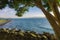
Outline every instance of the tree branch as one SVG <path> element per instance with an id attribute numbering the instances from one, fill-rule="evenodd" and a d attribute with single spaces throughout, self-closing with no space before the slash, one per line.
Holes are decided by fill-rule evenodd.
<path id="1" fill-rule="evenodd" d="M 59 26 L 54 18 L 54 16 L 53 16 L 48 12 L 45 10 L 41 2 L 41 0 L 39 1 L 36 0 L 35 5 L 36 3 L 36 6 L 42 10 L 48 20 L 53 28 L 58 38 L 60 37 L 60 31 L 59 33 L 60 29 L 60 26 Z"/>
<path id="2" fill-rule="evenodd" d="M 54 14 L 56 20 L 59 25 L 60 25 L 60 15 L 57 4 L 56 0 L 55 0 L 52 2 L 49 0 L 48 1 L 48 3 Z"/>

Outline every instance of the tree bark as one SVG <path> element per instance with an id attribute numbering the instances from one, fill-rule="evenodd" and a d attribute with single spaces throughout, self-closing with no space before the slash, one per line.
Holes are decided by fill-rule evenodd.
<path id="1" fill-rule="evenodd" d="M 36 0 L 35 5 L 36 3 L 36 6 L 42 10 L 48 20 L 52 27 L 58 39 L 56 40 L 59 40 L 60 38 L 60 31 L 59 33 L 60 29 L 60 26 L 59 26 L 54 18 L 54 16 L 53 16 L 48 12 L 45 10 L 41 2 L 41 0 L 40 1 L 40 2 Z"/>
<path id="2" fill-rule="evenodd" d="M 57 4 L 55 1 L 55 0 L 52 2 L 49 0 L 48 1 L 48 3 L 53 12 L 53 13 L 58 24 L 60 25 L 60 15 Z"/>

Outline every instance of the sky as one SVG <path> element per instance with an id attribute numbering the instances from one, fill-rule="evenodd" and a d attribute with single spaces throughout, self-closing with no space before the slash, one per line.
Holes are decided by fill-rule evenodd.
<path id="1" fill-rule="evenodd" d="M 0 18 L 27 18 L 40 17 L 45 17 L 43 13 L 39 8 L 35 7 L 32 8 L 32 6 L 29 10 L 29 11 L 24 13 L 22 17 L 19 17 L 15 15 L 16 13 L 16 11 L 15 10 L 8 7 L 3 8 L 5 9 L 0 10 Z"/>
<path id="2" fill-rule="evenodd" d="M 35 7 L 29 9 L 29 11 L 24 13 L 22 17 L 19 17 L 15 15 L 16 13 L 16 11 L 15 10 L 10 8 L 8 6 L 4 8 L 5 9 L 0 10 L 0 18 L 34 18 L 39 17 L 40 18 L 45 17 L 45 16 L 41 10 L 39 8 Z M 60 12 L 60 7 L 59 10 Z M 51 13 L 52 13 L 52 12 L 51 11 Z"/>

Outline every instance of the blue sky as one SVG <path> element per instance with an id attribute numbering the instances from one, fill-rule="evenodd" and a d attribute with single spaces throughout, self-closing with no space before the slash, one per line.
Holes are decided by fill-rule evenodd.
<path id="1" fill-rule="evenodd" d="M 29 9 L 29 11 L 24 13 L 22 17 L 19 17 L 15 15 L 16 13 L 17 12 L 13 9 L 12 9 L 7 6 L 8 7 L 3 8 L 5 9 L 0 10 L 0 18 L 29 18 L 38 17 L 42 18 L 40 17 L 45 17 L 45 16 L 41 10 L 39 8 L 35 7 Z M 60 7 L 59 10 L 60 12 Z M 52 12 L 51 11 L 51 13 L 52 13 Z"/>
<path id="2" fill-rule="evenodd" d="M 35 7 L 29 9 L 29 11 L 24 13 L 22 17 L 19 17 L 15 15 L 16 13 L 17 12 L 13 9 L 12 9 L 7 6 L 8 7 L 3 8 L 5 9 L 0 10 L 0 18 L 25 18 L 38 17 L 45 17 L 43 13 L 39 8 Z"/>

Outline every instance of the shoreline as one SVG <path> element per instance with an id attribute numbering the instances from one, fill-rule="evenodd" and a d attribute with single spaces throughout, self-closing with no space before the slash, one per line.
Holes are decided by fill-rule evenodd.
<path id="1" fill-rule="evenodd" d="M 5 20 L 1 19 L 0 22 L 0 26 L 2 26 L 6 24 L 12 20 L 6 20 L 8 19 Z"/>

